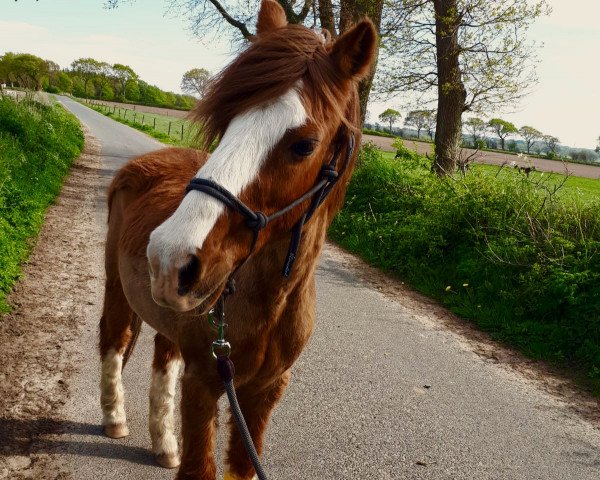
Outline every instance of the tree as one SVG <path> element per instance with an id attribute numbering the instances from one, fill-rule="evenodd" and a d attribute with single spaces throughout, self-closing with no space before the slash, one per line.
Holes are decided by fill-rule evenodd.
<path id="1" fill-rule="evenodd" d="M 38 90 L 42 88 L 42 84 L 49 72 L 49 64 L 44 60 L 34 55 L 28 54 L 15 54 L 11 52 L 7 52 L 2 57 L 0 64 L 0 75 L 3 81 L 14 83 L 17 82 L 20 87 Z"/>
<path id="2" fill-rule="evenodd" d="M 165 0 L 171 9 L 177 10 L 189 19 L 192 31 L 199 37 L 213 36 L 218 37 L 226 36 L 234 43 L 251 40 L 254 34 L 252 27 L 255 23 L 261 0 L 249 0 L 241 2 L 216 0 Z M 346 32 L 352 25 L 366 16 L 370 18 L 379 34 L 384 0 L 276 0 L 283 8 L 289 23 L 320 27 L 327 30 L 333 38 Z M 359 93 L 361 109 L 361 119 L 363 123 L 377 62 L 377 54 L 370 74 L 362 80 L 359 86 Z M 132 0 L 108 0 L 104 3 L 109 9 Z"/>
<path id="3" fill-rule="evenodd" d="M 597 147 L 595 149 L 596 152 L 599 153 L 600 153 L 600 135 L 597 140 L 598 144 L 597 142 Z"/>
<path id="4" fill-rule="evenodd" d="M 401 116 L 400 112 L 394 109 L 388 108 L 378 116 L 379 120 L 380 120 L 389 124 L 389 133 L 392 133 L 392 126 Z"/>
<path id="5" fill-rule="evenodd" d="M 560 141 L 558 138 L 551 135 L 543 135 L 542 139 L 544 142 L 546 146 L 548 151 L 551 155 L 553 157 L 555 156 L 557 152 L 557 148 L 560 143 Z"/>
<path id="6" fill-rule="evenodd" d="M 464 111 L 484 112 L 511 105 L 527 93 L 528 87 L 535 83 L 535 45 L 526 40 L 527 29 L 538 16 L 550 11 L 545 0 L 506 0 L 502 2 L 492 2 L 481 0 L 390 0 L 381 29 L 384 38 L 382 53 L 384 60 L 377 87 L 380 92 L 394 95 L 400 92 L 411 92 L 417 94 L 419 103 L 437 102 L 437 126 L 435 140 L 435 155 L 432 169 L 441 175 L 455 171 L 461 137 L 461 118 Z"/>
<path id="7" fill-rule="evenodd" d="M 138 85 L 138 81 L 130 81 L 125 88 L 124 94 L 125 98 L 131 101 L 136 102 L 140 102 L 141 96 L 140 89 Z"/>
<path id="8" fill-rule="evenodd" d="M 432 141 L 433 141 L 435 132 L 437 112 L 434 110 L 428 110 L 428 115 L 425 116 L 425 122 L 426 120 L 425 128 L 427 131 L 427 133 Z"/>
<path id="9" fill-rule="evenodd" d="M 481 138 L 484 134 L 487 129 L 487 123 L 480 118 L 476 117 L 471 117 L 465 122 L 468 132 L 472 135 L 473 139 L 473 146 L 476 147 L 477 145 L 477 140 Z"/>
<path id="10" fill-rule="evenodd" d="M 72 62 L 71 67 L 73 72 L 79 77 L 80 77 L 83 83 L 83 91 L 87 98 L 88 86 L 89 82 L 93 80 L 100 74 L 101 66 L 101 62 L 98 61 L 92 58 L 81 58 Z"/>
<path id="11" fill-rule="evenodd" d="M 522 126 L 518 131 L 519 135 L 525 140 L 527 153 L 529 154 L 531 148 L 536 141 L 543 137 L 543 134 L 535 128 L 528 126 Z"/>
<path id="12" fill-rule="evenodd" d="M 508 136 L 517 132 L 517 129 L 514 124 L 511 123 L 498 118 L 492 118 L 488 123 L 488 127 L 500 138 L 501 144 L 501 149 L 505 151 L 505 141 Z"/>
<path id="13" fill-rule="evenodd" d="M 417 130 L 417 138 L 420 138 L 420 133 L 423 128 L 431 128 L 432 119 L 434 118 L 435 114 L 433 110 L 416 110 L 408 113 L 405 121 L 405 125 L 414 126 Z"/>
<path id="14" fill-rule="evenodd" d="M 127 86 L 130 82 L 138 79 L 138 76 L 133 70 L 130 66 L 121 64 L 114 64 L 112 67 L 112 77 L 114 81 L 115 87 L 115 94 L 117 98 L 122 99 L 126 98 L 125 94 Z"/>
<path id="15" fill-rule="evenodd" d="M 58 76 L 61 71 L 60 66 L 56 63 L 50 60 L 45 60 L 45 68 L 48 79 L 48 84 L 56 87 L 58 80 Z"/>
<path id="16" fill-rule="evenodd" d="M 61 71 L 58 75 L 56 85 L 61 92 L 68 93 L 72 93 L 73 89 L 73 81 L 67 73 Z"/>
<path id="17" fill-rule="evenodd" d="M 181 90 L 186 93 L 203 97 L 206 86 L 210 77 L 210 72 L 203 68 L 194 68 L 184 73 L 181 83 Z"/>
<path id="18" fill-rule="evenodd" d="M 96 87 L 96 96 L 101 99 L 105 98 L 112 97 L 114 93 L 109 87 L 110 84 L 113 77 L 113 70 L 111 65 L 105 62 L 98 62 L 97 73 L 94 79 L 94 83 Z"/>

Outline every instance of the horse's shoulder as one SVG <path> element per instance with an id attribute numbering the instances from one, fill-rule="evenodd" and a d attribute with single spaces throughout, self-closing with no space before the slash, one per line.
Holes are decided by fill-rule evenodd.
<path id="1" fill-rule="evenodd" d="M 131 159 L 116 175 L 109 189 L 109 209 L 117 208 L 112 201 L 119 192 L 125 193 L 124 217 L 125 228 L 121 229 L 121 246 L 131 254 L 137 254 L 144 251 L 151 231 L 167 219 L 176 209 L 184 195 L 186 186 L 208 158 L 208 153 L 188 148 L 166 148 Z"/>

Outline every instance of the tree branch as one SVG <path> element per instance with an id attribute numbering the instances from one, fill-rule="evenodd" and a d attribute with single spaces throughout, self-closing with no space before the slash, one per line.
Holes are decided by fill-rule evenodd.
<path id="1" fill-rule="evenodd" d="M 240 31 L 245 39 L 249 39 L 253 37 L 253 36 L 247 28 L 245 23 L 239 21 L 233 18 L 224 8 L 221 3 L 217 0 L 209 0 L 211 4 L 213 4 L 217 10 L 219 12 L 226 22 L 235 27 Z"/>

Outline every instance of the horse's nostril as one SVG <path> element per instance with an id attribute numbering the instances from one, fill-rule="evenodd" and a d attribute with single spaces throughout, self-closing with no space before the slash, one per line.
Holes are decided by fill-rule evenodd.
<path id="1" fill-rule="evenodd" d="M 188 294 L 191 290 L 199 275 L 200 271 L 200 262 L 197 256 L 192 255 L 188 264 L 179 270 L 179 281 L 178 294 L 181 296 Z"/>

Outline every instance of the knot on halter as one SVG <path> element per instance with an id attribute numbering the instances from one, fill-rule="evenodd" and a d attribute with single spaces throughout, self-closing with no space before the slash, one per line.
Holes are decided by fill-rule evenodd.
<path id="1" fill-rule="evenodd" d="M 325 179 L 329 181 L 329 182 L 333 182 L 337 179 L 339 175 L 334 166 L 330 164 L 326 164 L 322 167 L 320 175 L 322 179 Z"/>
<path id="2" fill-rule="evenodd" d="M 252 219 L 248 219 L 246 223 L 249 228 L 257 232 L 265 228 L 268 222 L 266 215 L 258 211 L 254 213 L 256 217 Z"/>

